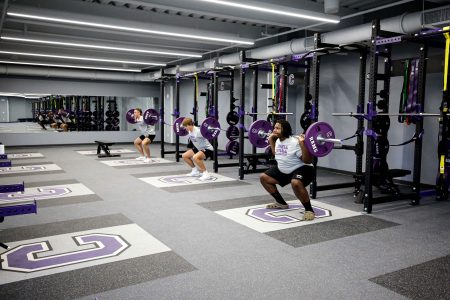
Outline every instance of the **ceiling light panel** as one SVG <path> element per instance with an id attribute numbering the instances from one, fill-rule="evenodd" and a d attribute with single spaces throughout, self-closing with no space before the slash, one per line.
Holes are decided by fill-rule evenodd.
<path id="1" fill-rule="evenodd" d="M 26 65 L 35 66 L 49 67 L 66 68 L 87 69 L 101 70 L 106 71 L 110 71 L 131 72 L 141 72 L 141 70 L 140 69 L 132 68 L 121 68 L 103 67 L 99 66 L 81 65 L 62 64 L 46 63 L 42 63 L 26 61 L 18 61 L 4 60 L 0 60 L 0 64 Z"/>
<path id="2" fill-rule="evenodd" d="M 11 5 L 7 13 L 7 18 L 16 18 L 28 20 L 35 20 L 60 24 L 66 24 L 90 28 L 107 29 L 117 31 L 137 33 L 155 36 L 162 36 L 174 38 L 182 38 L 200 42 L 207 42 L 231 44 L 254 45 L 253 40 L 239 37 L 227 34 L 219 34 L 216 32 L 210 32 L 203 30 L 191 30 L 187 28 L 182 28 L 178 27 L 144 23 L 139 23 L 131 21 L 121 20 L 115 20 L 115 22 L 107 18 L 103 18 L 85 15 L 81 15 L 45 9 L 41 9 L 15 6 Z"/>
<path id="3" fill-rule="evenodd" d="M 40 38 L 18 37 L 2 34 L 0 39 L 7 41 L 20 42 L 45 45 L 52 45 L 61 47 L 70 47 L 90 49 L 97 49 L 111 51 L 126 52 L 144 54 L 149 54 L 165 56 L 185 57 L 200 58 L 202 57 L 202 55 L 193 53 L 164 50 L 157 50 L 143 49 L 127 47 L 114 46 L 101 44 L 77 42 L 72 42 L 57 40 Z"/>
<path id="4" fill-rule="evenodd" d="M 57 55 L 40 53 L 22 52 L 10 51 L 6 51 L 0 50 L 0 54 L 4 54 L 21 56 L 40 57 L 47 58 L 51 58 L 67 60 L 73 60 L 90 61 L 106 63 L 116 63 L 136 65 L 161 66 L 167 65 L 163 63 L 151 62 L 140 61 L 124 60 L 119 60 L 107 59 L 97 58 L 85 57 L 75 56 Z"/>
<path id="5" fill-rule="evenodd" d="M 310 20 L 323 22 L 334 23 L 339 23 L 340 21 L 338 16 L 329 15 L 312 11 L 290 8 L 292 7 L 286 7 L 265 3 L 250 1 L 245 1 L 245 3 L 240 3 L 237 1 L 209 0 L 192 0 L 194 1 L 198 1 L 210 3 L 220 6 L 225 6 L 252 11 L 261 12 L 270 15 L 270 14 Z"/>

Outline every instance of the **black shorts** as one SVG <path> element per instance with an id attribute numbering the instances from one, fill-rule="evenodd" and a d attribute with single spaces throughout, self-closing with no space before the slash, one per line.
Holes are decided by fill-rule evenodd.
<path id="1" fill-rule="evenodd" d="M 304 187 L 308 186 L 314 178 L 315 171 L 313 166 L 305 165 L 295 170 L 289 174 L 282 173 L 278 168 L 278 166 L 272 166 L 269 170 L 265 171 L 265 174 L 275 179 L 279 182 L 280 186 L 284 186 L 290 183 L 292 179 L 296 179 L 301 181 Z"/>
<path id="2" fill-rule="evenodd" d="M 139 137 L 142 141 L 146 138 L 149 138 L 152 143 L 156 135 L 142 135 Z"/>
<path id="3" fill-rule="evenodd" d="M 213 157 L 214 151 L 207 149 L 203 150 L 200 151 L 204 152 L 205 156 L 205 160 L 207 160 L 209 157 L 212 161 Z M 192 148 L 192 149 L 194 153 L 195 154 L 199 152 L 199 150 L 195 147 Z"/>

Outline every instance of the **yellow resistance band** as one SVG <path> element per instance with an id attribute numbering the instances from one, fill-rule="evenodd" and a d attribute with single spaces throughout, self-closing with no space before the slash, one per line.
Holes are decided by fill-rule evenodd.
<path id="1" fill-rule="evenodd" d="M 448 69 L 450 45 L 450 34 L 447 32 L 443 34 L 446 40 L 445 56 L 444 73 L 444 91 L 447 91 L 447 85 Z M 444 27 L 443 29 L 445 30 L 449 30 L 450 28 L 450 27 Z"/>
<path id="2" fill-rule="evenodd" d="M 444 85 L 443 90 L 447 92 L 447 87 L 448 69 L 450 45 L 450 34 L 447 32 L 443 34 L 446 40 L 445 54 L 444 73 Z M 444 174 L 445 170 L 445 155 L 441 155 L 440 157 L 440 161 L 439 170 L 440 174 Z M 444 27 L 443 30 L 449 30 L 450 28 L 450 27 Z M 447 108 L 443 110 L 444 114 L 446 112 Z"/>

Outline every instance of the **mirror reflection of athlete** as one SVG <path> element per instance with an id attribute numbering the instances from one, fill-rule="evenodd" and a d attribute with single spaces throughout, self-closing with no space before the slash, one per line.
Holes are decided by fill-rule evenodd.
<path id="1" fill-rule="evenodd" d="M 208 158 L 213 159 L 213 147 L 208 140 L 201 135 L 200 129 L 196 126 L 191 118 L 184 118 L 182 125 L 188 132 L 188 136 L 189 140 L 188 147 L 190 149 L 183 153 L 182 158 L 192 169 L 190 173 L 186 175 L 194 177 L 200 176 L 199 181 L 205 181 L 211 178 L 206 168 L 204 162 L 204 160 Z"/>
<path id="2" fill-rule="evenodd" d="M 140 136 L 134 140 L 134 144 L 136 148 L 141 155 L 135 159 L 138 160 L 142 160 L 146 163 L 151 162 L 150 155 L 150 149 L 149 145 L 151 144 L 155 137 L 155 126 L 146 124 L 144 121 L 142 114 L 142 108 L 135 108 L 133 116 L 141 132 Z"/>
<path id="3" fill-rule="evenodd" d="M 36 115 L 36 119 L 38 124 L 42 127 L 43 130 L 47 130 L 47 127 L 46 129 L 45 124 L 47 124 L 46 115 L 44 113 L 40 112 L 39 111 Z"/>
<path id="4" fill-rule="evenodd" d="M 277 162 L 277 166 L 273 166 L 260 176 L 260 181 L 263 186 L 276 201 L 265 206 L 270 209 L 286 209 L 289 207 L 277 189 L 276 185 L 284 186 L 290 183 L 295 194 L 305 208 L 303 220 L 313 220 L 315 216 L 306 187 L 310 184 L 314 176 L 314 168 L 312 164 L 313 158 L 304 144 L 305 137 L 302 133 L 300 136 L 293 136 L 291 126 L 286 120 L 277 120 L 272 133 L 269 137 L 269 142 L 273 153 L 275 153 L 275 159 Z"/>
<path id="5" fill-rule="evenodd" d="M 68 116 L 67 112 L 64 109 L 60 108 L 57 113 L 54 117 L 54 121 L 50 126 L 54 129 L 61 129 L 65 132 L 69 131 L 69 127 L 72 122 Z"/>

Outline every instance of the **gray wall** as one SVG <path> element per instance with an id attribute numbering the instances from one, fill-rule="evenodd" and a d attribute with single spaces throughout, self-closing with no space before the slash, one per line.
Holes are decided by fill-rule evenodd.
<path id="1" fill-rule="evenodd" d="M 32 118 L 32 102 L 34 102 L 30 99 L 21 98 L 15 97 L 6 97 L 8 98 L 9 106 L 9 122 L 17 122 L 19 118 Z"/>
<path id="2" fill-rule="evenodd" d="M 68 80 L 60 79 L 50 79 L 7 77 L 0 77 L 0 91 L 10 93 L 39 93 L 51 95 L 77 95 L 100 96 L 133 97 L 158 97 L 159 93 L 159 84 L 148 82 L 143 83 L 129 82 L 114 82 L 96 81 L 78 80 L 72 79 Z"/>

